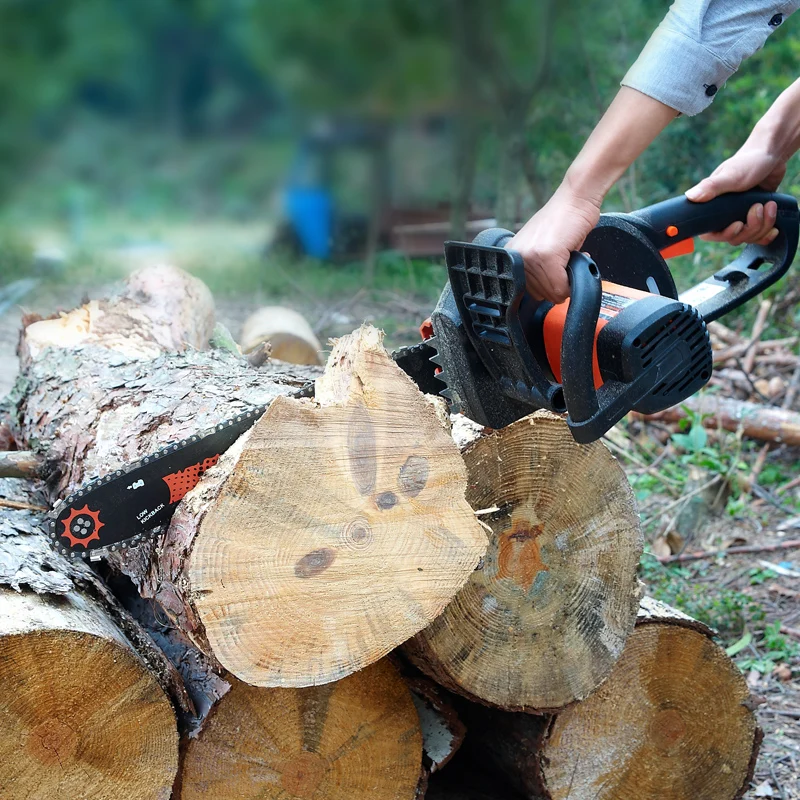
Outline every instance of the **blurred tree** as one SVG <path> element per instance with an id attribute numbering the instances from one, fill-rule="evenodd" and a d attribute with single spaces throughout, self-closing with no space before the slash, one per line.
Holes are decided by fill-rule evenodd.
<path id="1" fill-rule="evenodd" d="M 528 215 L 546 200 L 617 88 L 620 79 L 668 7 L 669 0 L 617 0 L 612 5 L 585 0 L 495 0 L 449 0 L 438 4 L 420 0 L 224 0 L 0 0 L 0 197 L 28 179 L 54 141 L 84 124 L 87 113 L 117 128 L 119 147 L 131 153 L 128 170 L 147 163 L 152 140 L 206 142 L 219 164 L 214 180 L 227 169 L 247 169 L 245 160 L 225 162 L 212 146 L 224 137 L 256 137 L 268 130 L 298 130 L 318 115 L 379 120 L 389 124 L 415 117 L 445 118 L 453 135 L 453 170 L 441 193 L 453 197 L 453 225 L 462 231 L 471 200 L 494 203 L 500 220 L 508 224 Z M 743 141 L 756 119 L 800 70 L 800 20 L 791 19 L 721 92 L 712 108 L 697 118 L 677 120 L 621 182 L 609 202 L 628 209 L 680 190 L 709 170 Z M 63 172 L 96 182 L 111 167 L 88 140 L 77 165 L 65 164 Z M 74 158 L 75 148 L 65 148 L 62 158 Z"/>

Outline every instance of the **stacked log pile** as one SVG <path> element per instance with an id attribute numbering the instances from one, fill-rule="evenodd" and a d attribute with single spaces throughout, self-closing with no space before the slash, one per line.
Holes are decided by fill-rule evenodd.
<path id="1" fill-rule="evenodd" d="M 642 617 L 636 569 L 643 544 L 634 502 L 623 471 L 602 444 L 576 445 L 560 418 L 539 412 L 500 431 L 475 431 L 457 446 L 442 400 L 424 396 L 387 355 L 378 332 L 366 326 L 334 344 L 326 369 L 244 358 L 235 351 L 208 349 L 214 310 L 204 286 L 178 270 L 164 269 L 135 273 L 122 296 L 82 307 L 52 320 L 27 320 L 21 342 L 21 375 L 8 406 L 5 438 L 19 455 L 0 459 L 32 482 L 4 481 L 0 543 L 0 707 L 0 795 L 6 799 L 71 797 L 396 799 L 524 797 L 571 798 L 683 797 L 736 798 L 746 788 L 758 737 L 745 683 L 705 630 L 663 608 Z M 183 499 L 166 532 L 95 567 L 52 553 L 40 532 L 41 507 L 76 489 L 81 483 L 263 403 L 270 407 Z M 292 396 L 314 379 L 313 399 Z M 501 770 L 513 785 L 504 790 L 492 771 Z"/>

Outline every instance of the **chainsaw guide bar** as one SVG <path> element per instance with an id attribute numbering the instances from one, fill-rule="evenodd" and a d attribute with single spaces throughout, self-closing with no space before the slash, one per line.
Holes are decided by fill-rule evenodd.
<path id="1" fill-rule="evenodd" d="M 237 439 L 254 425 L 267 409 L 269 403 L 251 408 L 200 433 L 178 442 L 173 442 L 131 464 L 87 483 L 65 499 L 57 502 L 47 516 L 46 529 L 54 547 L 64 555 L 96 561 L 110 553 L 135 547 L 157 536 L 165 530 L 178 503 L 199 481 L 202 476 Z M 285 396 L 300 398 L 313 396 L 313 382 Z"/>

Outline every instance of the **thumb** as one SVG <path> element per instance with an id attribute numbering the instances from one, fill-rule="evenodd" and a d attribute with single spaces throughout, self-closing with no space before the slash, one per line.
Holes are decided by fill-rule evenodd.
<path id="1" fill-rule="evenodd" d="M 704 179 L 694 186 L 685 192 L 685 196 L 690 200 L 694 202 L 707 202 L 722 194 L 737 190 L 739 182 L 733 174 L 724 171 L 719 174 L 714 174 Z"/>
<path id="2" fill-rule="evenodd" d="M 704 179 L 700 182 L 685 192 L 685 196 L 691 201 L 696 202 L 705 202 L 712 199 L 722 192 L 718 189 L 716 181 L 710 177 Z"/>

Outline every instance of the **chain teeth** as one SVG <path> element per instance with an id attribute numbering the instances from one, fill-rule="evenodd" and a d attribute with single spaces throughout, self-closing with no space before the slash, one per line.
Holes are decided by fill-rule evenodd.
<path id="1" fill-rule="evenodd" d="M 438 393 L 448 401 L 451 413 L 460 413 L 461 410 L 460 405 L 455 399 L 453 395 L 453 390 L 450 385 L 446 366 L 443 361 L 443 356 L 437 351 L 437 337 L 434 336 L 428 339 L 426 343 L 433 348 L 436 352 L 429 360 L 440 368 L 435 377 L 444 384 L 444 388 Z"/>

